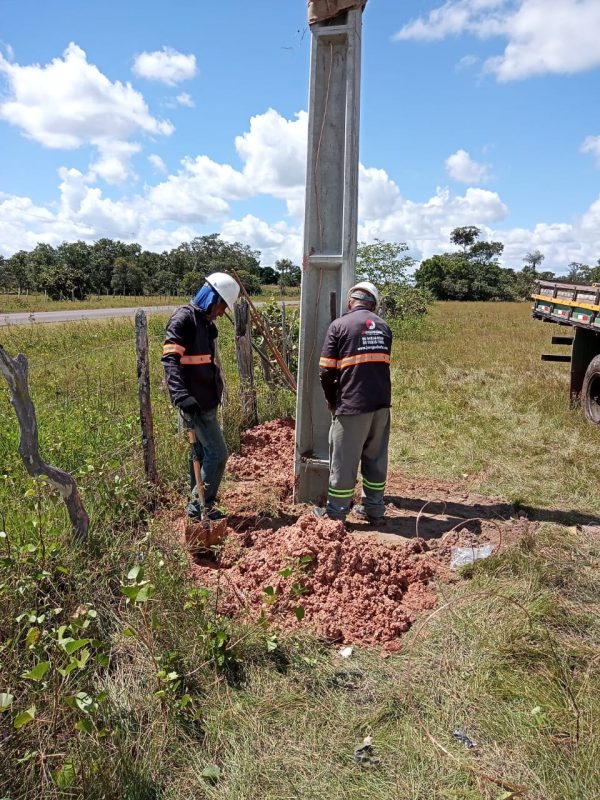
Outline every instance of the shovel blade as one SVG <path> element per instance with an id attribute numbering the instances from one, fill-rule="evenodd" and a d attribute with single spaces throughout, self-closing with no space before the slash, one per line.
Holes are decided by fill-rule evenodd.
<path id="1" fill-rule="evenodd" d="M 185 532 L 185 540 L 188 551 L 193 555 L 200 555 L 215 552 L 211 549 L 223 543 L 227 526 L 227 518 L 215 521 L 206 520 L 195 522 L 187 522 Z"/>

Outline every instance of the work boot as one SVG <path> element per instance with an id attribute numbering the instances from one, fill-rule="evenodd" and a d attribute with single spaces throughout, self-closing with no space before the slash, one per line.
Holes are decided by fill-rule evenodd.
<path id="1" fill-rule="evenodd" d="M 188 518 L 192 520 L 196 519 L 200 519 L 202 511 L 201 505 L 198 499 L 194 499 L 189 502 L 186 509 Z"/>
<path id="2" fill-rule="evenodd" d="M 384 523 L 384 516 L 382 516 L 377 518 L 369 516 L 363 504 L 355 505 L 352 509 L 352 513 L 361 520 L 368 522 L 375 525 Z"/>
<path id="3" fill-rule="evenodd" d="M 318 519 L 329 519 L 331 520 L 345 522 L 345 519 L 341 517 L 333 517 L 327 512 L 325 508 L 318 507 L 314 506 L 312 510 L 312 515 Z"/>
<path id="4" fill-rule="evenodd" d="M 203 509 L 198 500 L 192 500 L 187 507 L 187 514 L 189 519 L 194 520 L 201 520 Z M 217 521 L 226 518 L 226 515 L 219 508 L 214 505 L 206 507 L 206 516 L 211 521 Z"/>

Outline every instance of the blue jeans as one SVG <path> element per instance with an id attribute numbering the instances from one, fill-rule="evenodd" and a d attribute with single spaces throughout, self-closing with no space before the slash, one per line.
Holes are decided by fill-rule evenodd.
<path id="1" fill-rule="evenodd" d="M 197 441 L 190 456 L 190 478 L 192 493 L 196 485 L 193 464 L 193 460 L 198 460 L 202 463 L 201 474 L 205 490 L 206 507 L 214 505 L 219 488 L 224 472 L 228 456 L 228 450 L 217 417 L 217 406 L 215 408 L 192 415 L 182 414 L 185 427 L 195 429 Z M 199 506 L 198 500 L 194 499 L 188 507 L 188 512 L 197 513 Z"/>

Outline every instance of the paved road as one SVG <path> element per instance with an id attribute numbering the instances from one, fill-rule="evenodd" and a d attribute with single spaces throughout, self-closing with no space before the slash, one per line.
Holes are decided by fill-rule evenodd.
<path id="1" fill-rule="evenodd" d="M 7 314 L 0 314 L 0 326 L 11 325 L 19 325 L 31 323 L 44 323 L 76 321 L 86 319 L 105 319 L 121 317 L 134 317 L 137 307 L 135 308 L 117 308 L 66 310 L 45 312 L 26 312 Z M 174 311 L 177 306 L 149 306 L 143 308 L 147 314 L 160 313 L 168 313 Z"/>
<path id="2" fill-rule="evenodd" d="M 13 325 L 21 325 L 31 323 L 57 323 L 89 319 L 89 320 L 125 317 L 133 317 L 138 307 L 127 308 L 89 309 L 42 312 L 25 312 L 6 314 L 0 313 L 0 326 Z M 154 306 L 142 307 L 147 314 L 171 313 L 179 306 L 175 305 L 170 306 Z M 286 301 L 286 305 L 298 305 L 298 301 Z M 259 302 L 254 304 L 261 307 L 265 302 Z"/>

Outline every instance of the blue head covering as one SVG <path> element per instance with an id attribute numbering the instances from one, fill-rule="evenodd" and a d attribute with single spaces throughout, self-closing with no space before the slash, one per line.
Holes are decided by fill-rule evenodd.
<path id="1" fill-rule="evenodd" d="M 206 282 L 199 290 L 192 300 L 193 304 L 201 310 L 206 312 L 210 306 L 220 299 L 220 295 L 216 292 L 217 291 Z"/>

